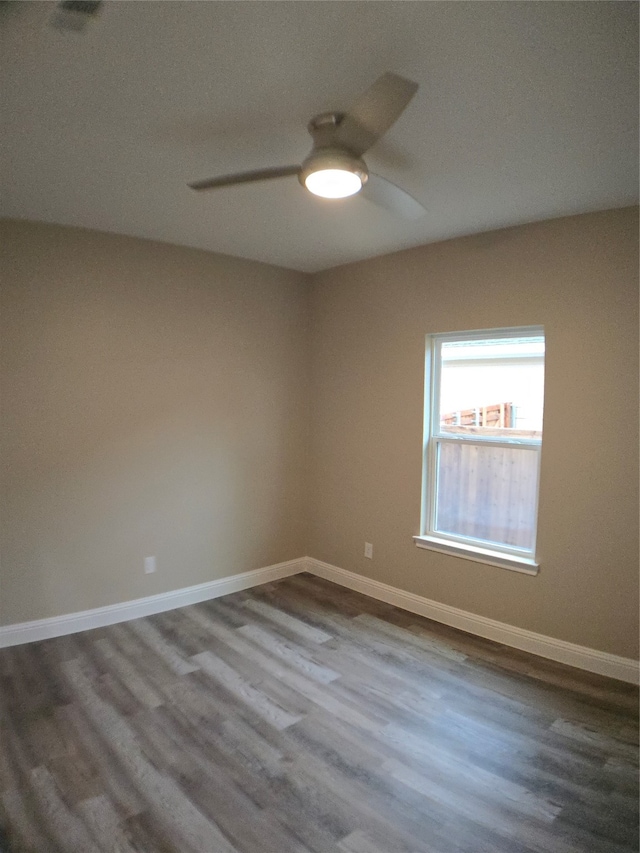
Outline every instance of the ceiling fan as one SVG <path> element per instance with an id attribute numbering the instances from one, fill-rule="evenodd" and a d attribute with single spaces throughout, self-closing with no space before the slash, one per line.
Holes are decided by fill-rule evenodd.
<path id="1" fill-rule="evenodd" d="M 418 84 L 388 71 L 377 79 L 348 112 L 330 112 L 317 115 L 308 123 L 308 130 L 313 140 L 312 150 L 302 164 L 261 169 L 191 182 L 188 186 L 195 191 L 211 190 L 233 185 L 296 176 L 301 184 L 312 193 L 327 198 L 343 198 L 360 192 L 371 201 L 409 218 L 417 218 L 425 213 L 424 207 L 404 190 L 378 175 L 370 172 L 361 156 L 376 143 L 398 119 L 417 91 Z"/>

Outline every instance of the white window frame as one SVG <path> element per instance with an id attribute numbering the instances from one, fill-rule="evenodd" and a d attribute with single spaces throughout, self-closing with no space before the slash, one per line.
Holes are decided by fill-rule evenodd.
<path id="1" fill-rule="evenodd" d="M 520 327 L 427 335 L 425 371 L 425 403 L 423 457 L 422 498 L 420 535 L 413 537 L 415 544 L 419 547 L 529 574 L 537 574 L 539 567 L 536 551 L 540 464 L 542 440 L 528 437 L 506 438 L 487 436 L 455 436 L 441 432 L 439 412 L 441 365 L 441 346 L 444 342 L 524 337 L 531 336 L 544 336 L 544 329 L 540 326 Z M 532 550 L 488 542 L 461 535 L 450 534 L 435 530 L 438 446 L 447 442 L 461 442 L 482 446 L 489 444 L 500 447 L 521 448 L 523 452 L 533 452 L 537 454 L 535 515 L 534 520 L 534 545 Z"/>

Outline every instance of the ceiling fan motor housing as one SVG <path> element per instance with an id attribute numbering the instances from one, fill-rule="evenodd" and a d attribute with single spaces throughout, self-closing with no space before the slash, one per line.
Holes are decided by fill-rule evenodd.
<path id="1" fill-rule="evenodd" d="M 364 186 L 368 178 L 368 171 L 366 165 L 362 159 L 351 152 L 346 146 L 337 145 L 335 141 L 336 130 L 344 116 L 340 113 L 324 113 L 314 117 L 309 123 L 308 130 L 314 141 L 313 149 L 302 165 L 298 176 L 300 183 L 304 186 L 307 177 L 312 173 L 324 170 L 340 170 L 350 172 L 358 176 Z"/>

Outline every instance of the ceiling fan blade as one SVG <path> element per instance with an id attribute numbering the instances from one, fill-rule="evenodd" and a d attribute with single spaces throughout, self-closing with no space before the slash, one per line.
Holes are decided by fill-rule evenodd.
<path id="1" fill-rule="evenodd" d="M 417 91 L 418 84 L 394 73 L 388 72 L 380 77 L 361 97 L 351 109 L 347 112 L 337 128 L 335 137 L 337 142 L 345 146 L 356 155 L 360 156 L 370 148 L 397 120 Z"/>
<path id="2" fill-rule="evenodd" d="M 275 167 L 228 175 L 196 181 L 188 184 L 191 189 L 198 191 L 209 190 L 238 184 L 268 180 L 297 175 L 300 170 L 300 166 L 295 165 L 293 166 Z"/>
<path id="3" fill-rule="evenodd" d="M 407 219 L 416 219 L 426 214 L 426 210 L 422 204 L 401 188 L 389 181 L 374 173 L 369 173 L 369 178 L 360 192 L 361 196 L 376 205 Z"/>

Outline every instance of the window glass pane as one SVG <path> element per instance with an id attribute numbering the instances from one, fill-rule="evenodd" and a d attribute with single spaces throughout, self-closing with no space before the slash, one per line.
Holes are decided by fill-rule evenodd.
<path id="1" fill-rule="evenodd" d="M 491 543 L 532 550 L 535 544 L 535 522 L 537 494 L 538 451 L 525 446 L 505 447 L 465 442 L 445 442 L 438 442 L 435 508 L 435 531 L 479 539 Z"/>
<path id="2" fill-rule="evenodd" d="M 541 439 L 542 429 L 544 378 L 544 338 L 540 336 L 449 341 L 442 342 L 440 350 L 441 362 L 439 407 L 439 430 L 441 434 L 474 435 L 490 437 Z"/>

